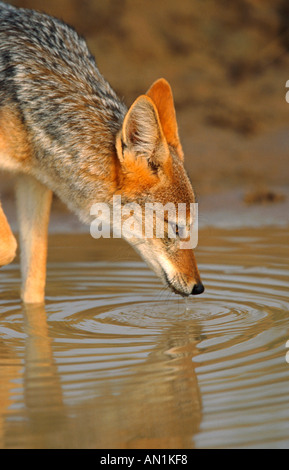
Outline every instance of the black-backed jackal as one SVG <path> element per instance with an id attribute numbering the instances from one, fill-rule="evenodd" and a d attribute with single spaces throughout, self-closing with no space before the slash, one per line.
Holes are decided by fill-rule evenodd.
<path id="1" fill-rule="evenodd" d="M 18 173 L 16 189 L 19 218 L 22 282 L 22 300 L 27 303 L 42 303 L 44 299 L 48 224 L 51 201 L 53 192 L 87 224 L 92 220 L 90 209 L 95 202 L 111 203 L 114 195 L 121 195 L 123 203 L 136 202 L 143 207 L 146 202 L 191 204 L 195 202 L 193 190 L 183 165 L 183 153 L 179 138 L 171 87 L 164 79 L 157 80 L 146 94 L 139 96 L 128 110 L 101 75 L 85 42 L 73 29 L 62 22 L 47 15 L 30 10 L 15 8 L 0 1 L 0 169 Z M 179 249 L 179 238 L 165 238 L 153 238 L 134 245 L 136 249 L 157 274 L 173 291 L 182 295 L 199 294 L 204 291 L 192 249 Z M 0 204 L 0 266 L 9 263 L 15 256 L 16 242 Z M 192 223 L 185 220 L 183 224 Z"/>

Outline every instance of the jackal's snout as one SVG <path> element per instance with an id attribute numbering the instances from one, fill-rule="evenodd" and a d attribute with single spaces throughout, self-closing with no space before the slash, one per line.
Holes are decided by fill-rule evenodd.
<path id="1" fill-rule="evenodd" d="M 203 286 L 202 282 L 199 282 L 195 284 L 191 293 L 193 295 L 198 295 L 203 293 L 205 289 L 204 284 Z"/>

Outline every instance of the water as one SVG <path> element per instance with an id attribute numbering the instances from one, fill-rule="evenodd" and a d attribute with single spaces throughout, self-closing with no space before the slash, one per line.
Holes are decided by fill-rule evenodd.
<path id="1" fill-rule="evenodd" d="M 104 449 L 165 448 L 289 448 L 289 365 L 286 361 L 286 343 L 289 338 L 289 298 L 288 229 L 267 227 L 251 229 L 205 229 L 200 233 L 197 257 L 206 291 L 203 295 L 186 300 L 179 298 L 165 289 L 128 246 L 117 240 L 94 240 L 85 235 L 51 237 L 49 255 L 46 307 L 24 308 L 18 300 L 19 267 L 17 262 L 0 271 L 0 448 L 100 448 Z"/>

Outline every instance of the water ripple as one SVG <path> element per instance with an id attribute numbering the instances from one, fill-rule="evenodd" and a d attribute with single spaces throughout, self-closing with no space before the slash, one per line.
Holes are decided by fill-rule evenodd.
<path id="1" fill-rule="evenodd" d="M 17 264 L 10 266 L 0 273 L 0 332 L 3 343 L 0 353 L 0 367 L 7 387 L 13 377 L 13 393 L 8 400 L 10 412 L 4 412 L 24 420 L 27 412 L 27 386 L 37 396 L 37 387 L 44 388 L 48 381 L 53 397 L 61 393 L 61 403 L 83 418 L 84 403 L 90 403 L 90 412 L 102 417 L 102 408 L 110 418 L 102 421 L 102 431 L 109 441 L 102 441 L 97 431 L 92 428 L 99 442 L 109 442 L 113 425 L 134 442 L 141 428 L 141 420 L 154 420 L 151 411 L 158 417 L 158 427 L 165 422 L 168 435 L 175 437 L 170 441 L 172 447 L 286 447 L 289 443 L 288 405 L 289 365 L 285 362 L 286 342 L 289 338 L 288 315 L 289 310 L 288 261 L 284 255 L 287 249 L 287 233 L 280 228 L 274 235 L 266 236 L 258 230 L 249 237 L 241 232 L 220 235 L 215 247 L 215 239 L 209 236 L 199 251 L 200 269 L 206 289 L 204 295 L 184 300 L 164 289 L 152 273 L 140 261 L 114 262 L 49 263 L 46 310 L 25 314 L 17 298 L 19 275 Z M 114 417 L 120 406 L 131 415 L 126 431 Z M 149 405 L 146 418 L 138 416 L 145 403 Z M 176 442 L 175 430 L 180 420 L 183 424 L 178 433 L 180 440 Z M 115 445 L 124 446 L 118 435 L 114 435 Z M 167 441 L 159 440 L 156 445 L 170 446 Z M 53 370 L 53 387 L 49 382 Z"/>

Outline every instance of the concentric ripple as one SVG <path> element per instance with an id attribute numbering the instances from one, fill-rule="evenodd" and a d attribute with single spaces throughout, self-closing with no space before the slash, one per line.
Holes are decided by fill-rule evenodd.
<path id="1" fill-rule="evenodd" d="M 286 343 L 289 339 L 288 315 L 289 301 L 288 230 L 279 229 L 265 234 L 263 229 L 244 230 L 207 230 L 202 232 L 197 256 L 206 292 L 200 296 L 183 300 L 165 289 L 142 262 L 132 256 L 129 261 L 109 260 L 91 261 L 91 253 L 86 244 L 82 262 L 60 261 L 50 262 L 48 268 L 47 302 L 45 307 L 23 308 L 18 299 L 19 272 L 17 264 L 9 266 L 0 272 L 0 365 L 2 380 L 0 391 L 0 443 L 4 447 L 25 447 L 132 448 L 136 447 L 169 448 L 289 447 L 289 365 L 286 361 Z M 101 250 L 109 249 L 109 245 L 102 245 Z"/>

